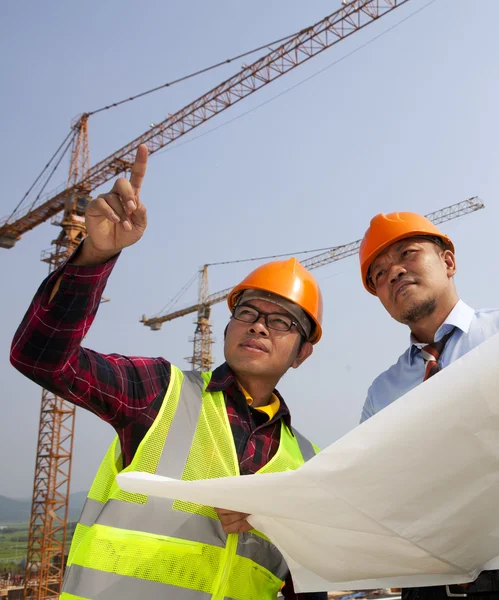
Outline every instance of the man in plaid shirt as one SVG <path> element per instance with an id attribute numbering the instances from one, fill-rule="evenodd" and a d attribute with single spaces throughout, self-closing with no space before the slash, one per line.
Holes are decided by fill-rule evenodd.
<path id="1" fill-rule="evenodd" d="M 147 149 L 143 144 L 138 149 L 130 180 L 118 179 L 109 194 L 104 194 L 89 204 L 86 213 L 87 238 L 65 264 L 46 278 L 38 290 L 13 340 L 11 354 L 12 365 L 36 383 L 66 400 L 93 412 L 113 426 L 119 437 L 124 468 L 130 464 L 141 442 L 156 419 L 170 382 L 171 364 L 163 358 L 128 357 L 114 354 L 104 355 L 82 347 L 81 343 L 93 321 L 109 276 L 122 249 L 138 242 L 147 226 L 146 210 L 139 195 L 147 164 Z M 226 362 L 214 370 L 207 392 L 223 392 L 241 474 L 254 474 L 274 457 L 279 448 L 282 421 L 291 430 L 290 411 L 274 386 L 290 367 L 296 368 L 308 358 L 321 335 L 322 299 L 315 279 L 295 259 L 266 264 L 255 271 L 228 296 L 232 317 L 226 330 L 225 349 Z M 244 514 L 216 508 L 225 533 L 242 533 L 252 530 Z M 327 593 L 295 594 L 289 573 L 282 594 L 287 598 L 326 599 Z M 301 296 L 293 297 L 287 291 L 291 286 L 297 289 L 302 285 Z"/>

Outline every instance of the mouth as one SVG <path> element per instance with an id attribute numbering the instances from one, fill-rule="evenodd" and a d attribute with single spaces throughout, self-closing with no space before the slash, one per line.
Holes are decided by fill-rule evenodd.
<path id="1" fill-rule="evenodd" d="M 247 351 L 254 353 L 268 353 L 269 351 L 264 343 L 254 339 L 249 339 L 240 344 L 240 347 Z"/>
<path id="2" fill-rule="evenodd" d="M 395 288 L 394 293 L 394 298 L 396 298 L 402 293 L 409 287 L 416 284 L 414 283 L 416 282 L 405 281 L 400 284 Z"/>

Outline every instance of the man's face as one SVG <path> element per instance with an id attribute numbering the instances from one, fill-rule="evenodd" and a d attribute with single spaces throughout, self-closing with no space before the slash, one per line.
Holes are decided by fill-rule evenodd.
<path id="1" fill-rule="evenodd" d="M 312 353 L 313 345 L 306 341 L 300 349 L 301 336 L 295 325 L 287 332 L 268 328 L 263 317 L 261 316 L 256 323 L 247 323 L 231 318 L 226 332 L 224 350 L 226 361 L 235 373 L 252 377 L 279 380 L 290 367 L 296 368 Z M 293 317 L 282 308 L 271 302 L 255 299 L 245 304 L 265 313 L 279 313 L 290 317 L 294 321 Z"/>
<path id="2" fill-rule="evenodd" d="M 453 289 L 451 279 L 455 273 L 455 260 L 451 251 L 442 249 L 436 244 L 423 238 L 414 237 L 396 242 L 383 251 L 372 263 L 370 273 L 378 296 L 384 307 L 395 320 L 407 324 L 415 323 L 433 314 L 442 298 L 446 298 Z"/>

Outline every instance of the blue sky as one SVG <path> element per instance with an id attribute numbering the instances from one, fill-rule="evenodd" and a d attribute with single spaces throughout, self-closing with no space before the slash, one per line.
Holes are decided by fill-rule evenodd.
<path id="1" fill-rule="evenodd" d="M 458 289 L 462 298 L 476 308 L 497 306 L 499 291 L 496 273 L 499 172 L 498 124 L 499 84 L 498 3 L 494 0 L 436 0 L 408 20 L 400 22 L 428 4 L 428 0 L 411 0 L 402 7 L 253 95 L 151 159 L 142 195 L 149 211 L 150 225 L 141 243 L 123 253 L 105 293 L 112 301 L 102 306 L 85 344 L 101 352 L 161 356 L 186 369 L 194 329 L 191 316 L 169 323 L 156 333 L 139 324 L 140 315 L 158 312 L 205 263 L 339 245 L 361 238 L 374 213 L 409 210 L 427 213 L 479 194 L 487 209 L 441 226 L 457 245 Z M 340 1 L 262 0 L 177 3 L 157 0 L 68 3 L 60 0 L 45 4 L 30 2 L 0 4 L 0 72 L 2 77 L 0 158 L 4 174 L 0 216 L 9 214 L 65 136 L 74 117 L 304 28 L 340 7 Z M 372 379 L 396 360 L 408 344 L 408 329 L 392 321 L 377 300 L 363 290 L 355 257 L 316 270 L 325 299 L 324 336 L 310 360 L 285 376 L 279 387 L 291 408 L 295 426 L 323 447 L 356 426 L 366 392 Z M 0 250 L 0 270 L 3 281 L 0 320 L 1 436 L 0 493 L 18 498 L 31 494 L 41 390 L 17 373 L 7 362 L 11 338 L 47 268 L 38 258 L 58 232 L 50 222 L 25 235 L 13 250 Z M 238 70 L 242 61 L 91 118 L 89 127 L 91 163 L 97 162 Z M 94 416 L 78 408 L 74 454 L 72 490 L 86 490 L 114 431 Z M 220 290 L 240 280 L 253 265 L 245 263 L 211 268 L 210 291 Z M 228 313 L 224 303 L 213 309 L 216 363 L 223 361 L 222 340 Z M 305 80 L 398 23 L 394 29 L 310 80 Z M 197 299 L 195 284 L 182 299 L 179 306 Z M 53 186 L 65 182 L 68 164 L 62 165 Z M 184 142 L 225 123 L 222 127 L 188 143 Z"/>

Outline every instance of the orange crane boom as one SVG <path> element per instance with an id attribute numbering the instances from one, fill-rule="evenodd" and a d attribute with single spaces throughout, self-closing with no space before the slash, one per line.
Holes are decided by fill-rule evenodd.
<path id="1" fill-rule="evenodd" d="M 0 248 L 12 248 L 23 234 L 53 217 L 64 208 L 68 196 L 90 192 L 120 174 L 130 170 L 137 147 L 142 143 L 147 143 L 150 154 L 156 152 L 256 91 L 371 23 L 410 0 L 353 0 L 315 24 L 304 29 L 277 48 L 256 61 L 135 139 L 89 169 L 84 178 L 71 187 L 40 199 L 38 203 L 10 222 L 8 218 L 0 222 Z"/>

